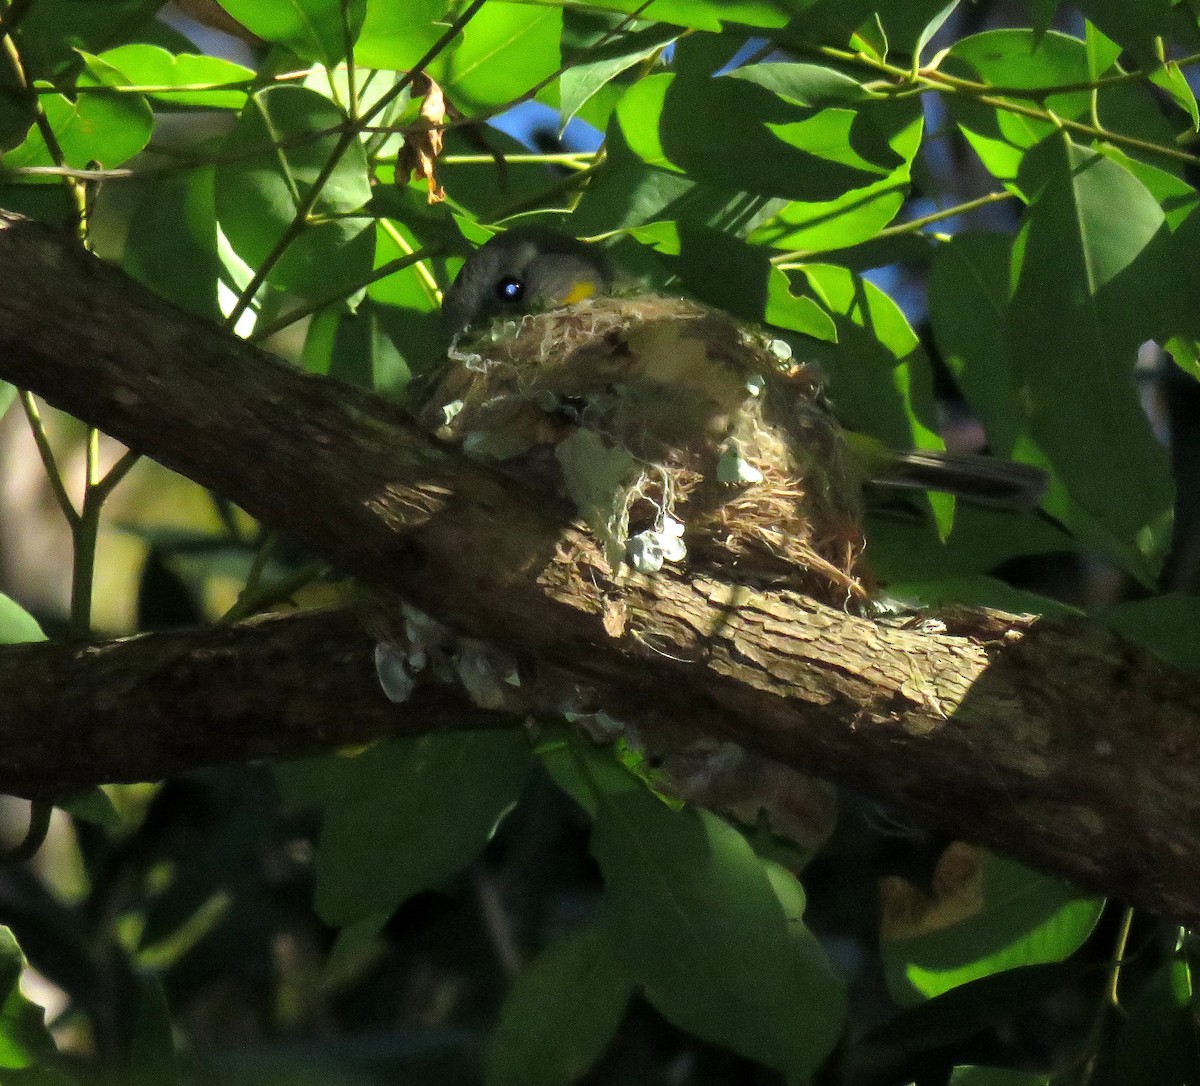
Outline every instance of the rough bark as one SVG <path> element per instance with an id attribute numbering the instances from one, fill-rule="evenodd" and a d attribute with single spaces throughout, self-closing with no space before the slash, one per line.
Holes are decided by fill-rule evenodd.
<path id="1" fill-rule="evenodd" d="M 1095 625 L 968 611 L 915 622 L 877 622 L 851 616 L 791 593 L 759 591 L 677 573 L 613 582 L 587 559 L 586 541 L 547 497 L 526 493 L 428 442 L 393 406 L 360 391 L 304 375 L 163 302 L 51 232 L 9 217 L 0 222 L 0 374 L 217 491 L 349 572 L 409 599 L 462 630 L 568 669 L 593 685 L 618 715 L 653 706 L 702 731 L 732 739 L 766 756 L 844 783 L 968 840 L 988 844 L 1088 887 L 1189 920 L 1200 919 L 1199 685 Z M 55 693 L 30 682 L 20 720 L 55 727 Z M 211 738 L 214 762 L 228 755 L 219 729 L 201 722 L 204 695 L 196 693 L 197 750 Z M 319 665 L 310 661 L 295 676 L 299 702 L 312 683 L 314 714 L 321 710 Z M 8 739 L 4 786 L 38 753 Z M 286 739 L 259 749 L 245 736 L 245 757 L 282 753 Z M 157 673 L 161 698 L 172 697 L 169 670 Z M 135 680 L 112 691 L 121 700 L 143 687 Z M 108 652 L 141 651 L 137 640 Z"/>
<path id="2" fill-rule="evenodd" d="M 100 644 L 40 642 L 5 647 L 0 654 L 0 732 L 6 739 L 0 754 L 0 787 L 7 792 L 35 798 L 63 798 L 99 783 L 154 780 L 209 764 L 317 754 L 387 736 L 426 734 L 436 730 L 512 726 L 510 716 L 478 710 L 451 685 L 424 685 L 401 707 L 382 698 L 372 664 L 372 642 L 358 618 L 349 612 L 320 611 L 264 617 L 234 625 L 146 635 Z"/>

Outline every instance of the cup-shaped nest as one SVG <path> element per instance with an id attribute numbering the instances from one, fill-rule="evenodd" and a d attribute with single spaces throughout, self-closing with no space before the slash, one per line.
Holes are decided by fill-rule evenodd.
<path id="1" fill-rule="evenodd" d="M 697 569 L 718 568 L 725 579 L 754 583 L 787 583 L 827 602 L 846 607 L 867 597 L 868 583 L 862 563 L 861 480 L 835 420 L 827 409 L 814 368 L 792 361 L 786 344 L 742 327 L 725 314 L 679 298 L 641 296 L 595 298 L 561 309 L 496 322 L 487 330 L 456 338 L 445 366 L 417 397 L 414 408 L 420 421 L 441 439 L 460 444 L 468 454 L 548 487 L 574 501 L 615 575 L 627 564 L 647 573 L 673 560 Z"/>

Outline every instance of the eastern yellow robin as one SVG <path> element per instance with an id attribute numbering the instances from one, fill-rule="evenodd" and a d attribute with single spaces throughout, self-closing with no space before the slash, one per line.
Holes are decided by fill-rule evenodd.
<path id="1" fill-rule="evenodd" d="M 417 394 L 416 413 L 429 429 L 475 456 L 554 487 L 571 498 L 590 525 L 604 559 L 615 573 L 624 563 L 648 573 L 673 560 L 719 565 L 725 574 L 757 581 L 783 579 L 833 603 L 867 596 L 869 583 L 861 562 L 863 485 L 946 491 L 973 500 L 1017 506 L 1036 505 L 1047 484 L 1041 469 L 979 455 L 926 450 L 896 452 L 847 434 L 833 417 L 814 367 L 794 361 L 787 345 L 714 309 L 683 298 L 616 292 L 610 263 L 595 248 L 545 230 L 518 228 L 492 238 L 465 263 L 444 302 L 444 321 L 453 338 L 446 366 Z"/>

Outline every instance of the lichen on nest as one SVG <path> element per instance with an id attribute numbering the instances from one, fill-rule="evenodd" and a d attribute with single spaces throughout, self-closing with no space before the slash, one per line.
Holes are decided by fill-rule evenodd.
<path id="1" fill-rule="evenodd" d="M 427 429 L 472 455 L 570 497 L 585 520 L 615 575 L 626 562 L 647 573 L 671 561 L 720 571 L 726 579 L 789 584 L 834 605 L 853 606 L 869 594 L 862 559 L 860 479 L 824 399 L 814 367 L 792 361 L 784 345 L 696 302 L 657 296 L 603 297 L 513 320 L 498 320 L 483 331 L 456 338 L 445 366 L 414 407 Z"/>

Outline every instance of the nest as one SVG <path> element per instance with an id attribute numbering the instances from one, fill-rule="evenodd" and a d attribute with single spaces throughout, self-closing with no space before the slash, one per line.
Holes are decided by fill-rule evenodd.
<path id="1" fill-rule="evenodd" d="M 466 452 L 572 499 L 615 575 L 625 564 L 652 573 L 667 562 L 684 562 L 692 569 L 719 569 L 722 578 L 752 583 L 784 583 L 841 607 L 865 599 L 869 587 L 862 563 L 861 482 L 811 366 L 793 362 L 785 344 L 742 327 L 721 312 L 681 299 L 645 296 L 598 298 L 516 320 L 496 321 L 487 331 L 455 340 L 446 364 L 416 403 L 418 418 L 437 437 L 460 444 Z"/>

